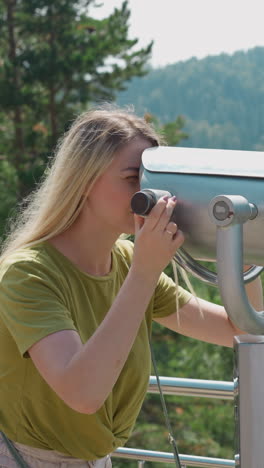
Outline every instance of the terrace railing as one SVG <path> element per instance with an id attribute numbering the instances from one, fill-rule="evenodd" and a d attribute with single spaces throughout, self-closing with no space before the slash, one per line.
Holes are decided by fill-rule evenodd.
<path id="1" fill-rule="evenodd" d="M 160 382 L 164 395 L 177 395 L 216 398 L 234 400 L 234 382 L 208 380 L 204 380 L 180 378 L 160 377 Z M 175 464 L 173 453 L 155 451 L 129 448 L 123 447 L 116 450 L 111 456 L 115 457 L 134 460 L 138 463 L 138 468 L 142 468 L 145 461 L 159 462 L 164 463 Z M 226 459 L 213 458 L 180 454 L 179 456 L 182 468 L 192 467 L 205 468 L 217 468 L 221 467 L 230 468 L 235 468 L 235 461 Z M 149 383 L 149 393 L 159 393 L 156 377 L 151 375 Z"/>

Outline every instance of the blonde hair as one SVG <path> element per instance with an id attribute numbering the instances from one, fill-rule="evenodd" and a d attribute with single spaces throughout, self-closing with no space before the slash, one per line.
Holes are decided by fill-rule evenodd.
<path id="1" fill-rule="evenodd" d="M 123 109 L 110 105 L 105 105 L 83 113 L 75 121 L 59 142 L 52 162 L 46 170 L 43 179 L 39 185 L 24 202 L 25 208 L 21 208 L 16 220 L 11 227 L 10 233 L 3 244 L 0 261 L 11 252 L 21 247 L 28 247 L 49 239 L 61 233 L 71 226 L 81 211 L 86 198 L 98 178 L 107 168 L 114 158 L 115 154 L 122 146 L 127 144 L 136 137 L 140 137 L 149 140 L 152 146 L 159 146 L 161 138 L 150 124 L 142 118 L 136 116 L 132 109 Z"/>
<path id="2" fill-rule="evenodd" d="M 175 255 L 171 261 L 171 264 L 173 273 L 174 281 L 176 285 L 176 288 L 179 284 L 179 277 L 178 272 L 179 272 L 183 280 L 196 301 L 199 312 L 202 318 L 204 319 L 204 316 L 203 311 L 199 302 L 196 294 L 186 271 L 176 262 L 176 258 Z M 177 293 L 176 296 L 176 309 L 177 315 L 176 313 L 178 327 L 180 325 L 179 302 L 179 298 Z"/>

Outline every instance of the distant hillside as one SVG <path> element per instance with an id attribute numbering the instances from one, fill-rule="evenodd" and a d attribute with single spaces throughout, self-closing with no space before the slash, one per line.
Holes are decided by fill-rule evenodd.
<path id="1" fill-rule="evenodd" d="M 195 58 L 157 69 L 150 70 L 149 74 L 141 78 L 134 78 L 128 86 L 127 90 L 119 94 L 117 102 L 121 105 L 134 104 L 137 112 L 141 114 L 148 112 L 155 114 L 163 123 L 174 119 L 178 115 L 183 115 L 186 120 L 186 130 L 190 138 L 181 144 L 185 146 L 255 150 L 264 150 L 264 47 L 257 47 L 246 52 L 239 51 L 232 55 L 224 54 L 212 56 L 199 60 Z"/>

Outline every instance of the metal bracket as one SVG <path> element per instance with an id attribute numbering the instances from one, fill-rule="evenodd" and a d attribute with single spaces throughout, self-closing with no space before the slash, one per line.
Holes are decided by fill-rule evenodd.
<path id="1" fill-rule="evenodd" d="M 234 324 L 242 330 L 252 334 L 260 335 L 264 333 L 264 312 L 257 312 L 249 303 L 245 289 L 243 279 L 243 224 L 257 215 L 257 209 L 254 205 L 249 203 L 247 199 L 241 196 L 225 195 L 221 195 L 212 199 L 209 205 L 209 214 L 212 220 L 217 225 L 217 238 L 216 247 L 217 255 L 218 283 L 223 303 L 228 314 Z"/>

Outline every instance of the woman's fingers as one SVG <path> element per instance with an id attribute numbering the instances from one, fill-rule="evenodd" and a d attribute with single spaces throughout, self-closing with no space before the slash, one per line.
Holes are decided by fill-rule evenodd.
<path id="1" fill-rule="evenodd" d="M 145 225 L 146 229 L 151 230 L 153 230 L 159 222 L 161 216 L 166 209 L 166 208 L 168 201 L 168 197 L 162 197 L 162 198 L 158 200 L 158 201 L 151 211 L 147 218 L 145 220 Z"/>
<path id="2" fill-rule="evenodd" d="M 177 230 L 177 225 L 173 222 L 169 222 L 166 226 L 164 230 L 165 234 L 166 234 L 172 238 L 176 234 Z"/>
<path id="3" fill-rule="evenodd" d="M 166 228 L 168 224 L 169 223 L 174 210 L 177 202 L 176 197 L 170 197 L 168 201 L 166 207 L 166 208 L 162 213 L 159 220 L 159 225 L 158 223 L 157 228 L 163 232 Z"/>
<path id="4" fill-rule="evenodd" d="M 157 228 L 161 231 L 163 231 L 169 220 L 173 212 L 174 208 L 176 204 L 176 197 L 172 197 L 170 198 L 166 197 L 162 197 L 157 203 L 151 211 L 151 212 L 146 219 L 145 222 L 146 229 L 152 230 Z"/>
<path id="5" fill-rule="evenodd" d="M 135 231 L 135 235 L 137 235 L 137 234 L 144 224 L 144 220 L 145 221 L 143 217 L 136 214 L 134 214 Z"/>
<path id="6" fill-rule="evenodd" d="M 170 198 L 164 197 L 160 199 L 152 210 L 149 216 L 146 218 L 136 215 L 134 215 L 135 223 L 135 231 L 136 237 L 143 226 L 144 228 L 141 234 L 149 236 L 150 234 L 158 235 L 156 239 L 162 242 L 169 243 L 169 248 L 176 249 L 181 246 L 184 241 L 184 235 L 182 231 L 178 230 L 177 224 L 170 220 L 177 201 L 175 196 Z M 151 238 L 149 237 L 149 241 L 151 242 Z"/>
<path id="7" fill-rule="evenodd" d="M 172 243 L 172 247 L 174 248 L 178 248 L 183 244 L 184 240 L 184 235 L 182 231 L 178 229 L 177 224 L 173 223 L 174 222 L 169 222 L 165 228 L 164 233 L 164 237 L 167 241 Z"/>
<path id="8" fill-rule="evenodd" d="M 159 200 L 147 218 L 143 219 L 139 216 L 135 216 L 135 229 L 136 235 L 133 261 L 135 265 L 148 275 L 155 274 L 162 271 L 169 262 L 183 242 L 184 238 L 182 231 L 177 228 L 177 224 L 170 220 L 177 200 L 173 197 L 169 199 L 164 198 Z"/>

